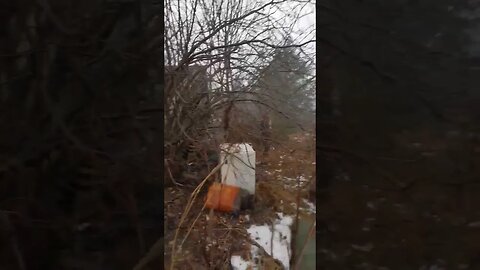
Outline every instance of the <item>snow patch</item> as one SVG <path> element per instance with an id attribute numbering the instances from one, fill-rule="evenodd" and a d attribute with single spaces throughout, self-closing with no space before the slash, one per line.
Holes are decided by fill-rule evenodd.
<path id="1" fill-rule="evenodd" d="M 308 207 L 304 210 L 306 211 L 310 213 L 311 213 L 315 214 L 316 212 L 316 205 L 306 199 L 303 199 L 303 201 L 307 206 Z"/>
<path id="2" fill-rule="evenodd" d="M 286 270 L 288 270 L 290 261 L 291 251 L 291 231 L 290 227 L 293 223 L 293 218 L 282 213 L 277 213 L 279 218 L 275 221 L 273 225 L 253 225 L 247 230 L 252 240 L 256 241 L 268 254 L 282 263 Z M 253 261 L 262 255 L 258 247 L 252 244 L 251 251 Z M 258 269 L 259 266 L 253 265 L 253 269 Z M 273 226 L 273 232 L 271 231 Z"/>
<path id="3" fill-rule="evenodd" d="M 243 260 L 244 259 L 240 256 L 236 255 L 232 256 L 231 257 L 231 265 L 233 269 L 234 270 L 247 270 L 247 269 L 251 264 L 250 262 Z"/>
<path id="4" fill-rule="evenodd" d="M 299 176 L 299 181 L 302 182 L 308 182 L 309 180 L 302 175 Z"/>

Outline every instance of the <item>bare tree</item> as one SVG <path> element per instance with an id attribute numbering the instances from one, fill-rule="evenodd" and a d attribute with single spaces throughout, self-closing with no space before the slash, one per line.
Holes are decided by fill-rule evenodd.
<path id="1" fill-rule="evenodd" d="M 309 10 L 313 10 L 314 2 L 281 0 L 277 1 L 219 0 L 212 1 L 200 0 L 167 0 L 165 4 L 165 60 L 167 66 L 172 67 L 166 80 L 165 97 L 165 144 L 168 161 L 178 160 L 187 149 L 189 145 L 196 144 L 204 138 L 211 136 L 209 140 L 217 145 L 219 141 L 251 140 L 262 136 L 248 128 L 231 132 L 233 127 L 237 127 L 239 123 L 233 124 L 238 114 L 248 115 L 250 125 L 261 121 L 262 109 L 282 114 L 271 101 L 275 98 L 266 93 L 257 93 L 254 86 L 259 77 L 261 70 L 266 67 L 273 56 L 275 49 L 290 48 L 300 48 L 314 45 L 313 27 L 291 40 L 286 38 L 298 25 L 299 21 Z M 201 67 L 203 74 L 202 80 L 207 80 L 208 90 L 204 91 L 197 86 L 199 72 L 193 71 L 192 65 Z M 309 61 L 315 58 L 301 50 Z M 191 75 L 180 76 L 186 72 Z"/>

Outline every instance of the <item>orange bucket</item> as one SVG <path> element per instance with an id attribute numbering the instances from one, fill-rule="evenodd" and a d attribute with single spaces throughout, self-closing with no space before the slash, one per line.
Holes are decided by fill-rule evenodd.
<path id="1" fill-rule="evenodd" d="M 240 202 L 241 204 L 240 195 L 240 188 L 235 186 L 227 185 L 219 183 L 213 183 L 210 187 L 207 196 L 205 204 L 206 208 L 212 209 L 224 212 L 234 212 L 240 210 Z"/>

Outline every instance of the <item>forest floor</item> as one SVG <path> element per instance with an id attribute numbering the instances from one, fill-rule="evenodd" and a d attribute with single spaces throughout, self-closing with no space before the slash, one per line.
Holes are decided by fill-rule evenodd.
<path id="1" fill-rule="evenodd" d="M 306 135 L 297 135 L 290 138 L 288 142 L 270 152 L 269 156 L 262 161 L 257 154 L 257 161 L 261 161 L 256 167 L 256 182 L 255 207 L 241 212 L 238 216 L 203 209 L 206 191 L 200 193 L 181 226 L 178 226 L 192 191 L 176 187 L 165 189 L 165 269 L 170 269 L 172 258 L 172 248 L 175 241 L 176 251 L 174 269 L 289 269 L 289 258 L 292 252 L 290 242 L 296 242 L 291 236 L 291 231 L 295 227 L 297 216 L 297 204 L 299 219 L 310 219 L 313 225 L 315 218 L 315 205 L 308 200 L 308 182 L 314 178 L 315 166 L 315 143 L 313 137 Z M 177 229 L 179 234 L 174 242 Z"/>
<path id="2" fill-rule="evenodd" d="M 460 192 L 454 187 L 429 183 L 419 183 L 408 190 L 385 189 L 384 180 L 372 180 L 351 179 L 346 175 L 335 180 L 329 188 L 327 197 L 319 200 L 317 206 L 308 200 L 307 182 L 315 177 L 315 150 L 313 138 L 293 137 L 280 148 L 272 150 L 268 158 L 257 166 L 256 208 L 241 212 L 237 218 L 230 214 L 216 213 L 210 214 L 208 210 L 202 210 L 206 191 L 201 192 L 180 229 L 175 246 L 183 246 L 175 256 L 175 269 L 254 269 L 253 265 L 260 266 L 256 269 L 284 269 L 285 258 L 265 242 L 261 235 L 251 236 L 261 231 L 286 225 L 292 229 L 296 219 L 298 201 L 300 219 L 318 219 L 317 230 L 317 249 L 316 264 L 324 269 L 354 269 L 377 270 L 415 269 L 424 270 L 469 269 L 480 269 L 480 196 L 480 185 L 472 185 Z M 165 189 L 165 268 L 170 269 L 173 239 L 192 190 L 176 188 Z M 259 249 L 257 245 L 262 247 L 267 254 L 261 259 L 252 257 Z M 273 238 L 269 242 L 274 242 L 275 235 L 266 233 Z M 293 243 L 295 239 L 286 239 Z M 184 239 L 190 229 L 188 237 Z"/>

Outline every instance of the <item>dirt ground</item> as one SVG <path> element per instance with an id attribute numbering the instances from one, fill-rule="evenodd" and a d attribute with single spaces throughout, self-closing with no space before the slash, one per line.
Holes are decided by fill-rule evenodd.
<path id="1" fill-rule="evenodd" d="M 203 188 L 183 224 L 179 229 L 176 246 L 181 248 L 175 256 L 175 269 L 230 269 L 230 259 L 232 255 L 240 255 L 243 259 L 248 260 L 252 243 L 246 231 L 251 224 L 272 224 L 278 211 L 290 215 L 295 215 L 297 202 L 300 202 L 299 214 L 313 218 L 315 214 L 311 208 L 312 203 L 308 202 L 308 182 L 314 179 L 315 165 L 314 137 L 307 134 L 295 135 L 289 141 L 276 147 L 270 152 L 268 157 L 257 157 L 257 161 L 261 162 L 256 169 L 256 178 L 257 184 L 254 209 L 242 211 L 238 217 L 229 214 L 213 212 L 203 208 L 207 187 Z M 173 187 L 165 190 L 165 269 L 170 269 L 173 243 L 180 219 L 192 191 L 184 188 Z M 282 269 L 280 263 L 270 258 L 264 257 L 262 262 L 258 262 L 262 269 Z M 191 229 L 188 237 L 182 245 L 185 235 Z"/>

